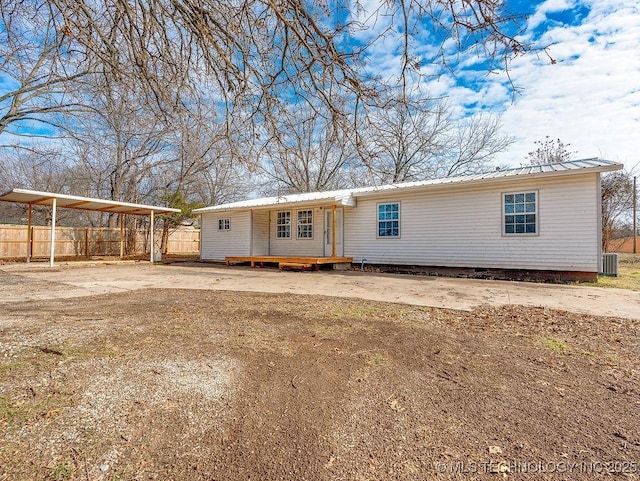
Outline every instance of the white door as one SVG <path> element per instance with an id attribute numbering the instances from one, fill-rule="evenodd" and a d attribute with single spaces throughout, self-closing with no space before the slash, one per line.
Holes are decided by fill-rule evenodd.
<path id="1" fill-rule="evenodd" d="M 331 256 L 333 251 L 332 247 L 333 237 L 332 228 L 333 230 L 333 213 L 331 208 L 325 208 L 324 249 L 324 256 Z M 341 258 L 344 254 L 343 241 L 343 208 L 336 208 L 336 220 L 335 225 L 336 229 L 335 238 L 336 242 L 335 255 Z"/>

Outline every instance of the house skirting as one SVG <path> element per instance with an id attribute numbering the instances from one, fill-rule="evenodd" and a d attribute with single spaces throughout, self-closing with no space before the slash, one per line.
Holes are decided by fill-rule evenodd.
<path id="1" fill-rule="evenodd" d="M 366 271 L 433 276 L 453 277 L 486 279 L 509 280 L 541 282 L 559 283 L 580 282 L 598 282 L 598 272 L 542 270 L 510 269 L 484 268 L 472 268 L 429 266 L 393 265 L 383 264 L 364 264 L 364 270 Z M 361 267 L 354 264 L 354 267 Z"/>

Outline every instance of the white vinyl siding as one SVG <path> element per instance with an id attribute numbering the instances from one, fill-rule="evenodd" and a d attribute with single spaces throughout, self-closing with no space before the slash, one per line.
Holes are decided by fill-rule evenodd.
<path id="1" fill-rule="evenodd" d="M 391 200 L 383 197 L 359 197 L 356 208 L 345 208 L 345 255 L 353 257 L 356 263 L 364 258 L 370 263 L 462 267 L 556 270 L 598 272 L 598 173 L 587 174 L 555 177 L 550 179 L 516 180 L 497 184 L 463 188 L 450 186 L 419 193 L 398 195 L 397 191 Z M 538 236 L 503 236 L 503 192 L 537 192 L 537 219 Z M 382 238 L 377 235 L 377 205 L 391 201 L 400 201 L 402 208 L 402 234 L 400 238 Z"/>
<path id="2" fill-rule="evenodd" d="M 312 239 L 306 238 L 298 239 L 296 235 L 285 239 L 277 238 L 277 211 L 271 211 L 271 226 L 269 246 L 270 250 L 269 255 L 288 256 L 324 256 L 324 251 L 323 240 L 324 242 L 323 227 L 324 211 L 322 207 L 315 207 L 313 210 L 312 223 L 312 229 L 315 234 Z M 297 209 L 291 209 L 291 215 L 293 219 L 297 219 Z M 308 208 L 298 210 L 310 210 Z"/>
<path id="3" fill-rule="evenodd" d="M 253 237 L 252 242 L 252 250 L 251 255 L 269 255 L 269 211 L 252 211 L 252 233 Z"/>
<path id="4" fill-rule="evenodd" d="M 225 256 L 239 256 L 250 255 L 251 243 L 251 214 L 248 210 L 243 212 L 232 212 L 228 214 L 225 213 L 225 218 L 228 218 L 232 227 L 230 230 L 219 230 L 219 219 L 221 219 L 220 213 L 203 213 L 201 216 L 201 259 L 206 260 L 224 260 Z"/>

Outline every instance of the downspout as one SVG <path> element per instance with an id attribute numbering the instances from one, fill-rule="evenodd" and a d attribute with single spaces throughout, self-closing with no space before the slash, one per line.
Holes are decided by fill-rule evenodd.
<path id="1" fill-rule="evenodd" d="M 203 220 L 203 214 L 199 214 L 199 227 L 198 238 L 199 256 L 200 260 L 203 260 L 202 240 Z"/>

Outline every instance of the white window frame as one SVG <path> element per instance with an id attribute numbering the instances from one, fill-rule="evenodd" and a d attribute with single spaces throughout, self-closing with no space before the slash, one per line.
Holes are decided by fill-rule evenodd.
<path id="1" fill-rule="evenodd" d="M 225 218 L 218 218 L 218 231 L 222 231 L 222 232 L 231 230 L 230 229 L 230 218 L 229 217 Z"/>
<path id="2" fill-rule="evenodd" d="M 380 239 L 399 239 L 401 236 L 401 201 L 391 201 L 389 202 L 380 202 L 376 204 L 376 209 L 375 213 L 376 217 L 376 237 Z M 381 205 L 393 205 L 397 205 L 397 209 L 398 213 L 397 217 L 398 229 L 397 235 L 380 235 L 380 222 L 396 221 L 396 219 L 379 219 L 380 212 L 379 210 Z"/>
<path id="3" fill-rule="evenodd" d="M 291 213 L 290 209 L 285 211 L 276 211 L 276 239 L 280 239 L 282 240 L 287 239 L 291 239 Z M 287 235 L 281 235 L 280 227 L 284 228 L 282 232 Z M 284 214 L 286 214 L 286 219 L 284 215 Z M 280 215 L 283 214 L 283 216 Z"/>
<path id="4" fill-rule="evenodd" d="M 518 190 L 520 191 L 506 192 L 501 193 L 501 210 L 502 214 L 501 227 L 501 234 L 505 237 L 534 237 L 540 235 L 539 222 L 540 217 L 539 200 L 539 190 Z M 507 216 L 517 216 L 519 215 L 525 216 L 528 215 L 535 215 L 535 232 L 507 232 Z M 520 212 L 507 212 L 506 205 L 505 206 L 506 197 L 511 195 L 524 195 L 524 210 Z M 526 211 L 527 205 L 531 203 L 526 201 L 526 194 L 534 194 L 535 199 L 534 203 L 535 209 L 534 211 Z M 525 231 L 526 229 L 526 225 L 531 223 L 527 223 L 525 218 Z M 514 207 L 519 203 L 513 202 Z"/>
<path id="5" fill-rule="evenodd" d="M 313 209 L 305 209 L 297 211 L 296 215 L 297 221 L 297 239 L 304 240 L 313 240 Z M 300 214 L 306 213 L 310 214 L 305 218 L 306 222 L 301 222 Z M 300 231 L 306 231 L 307 235 L 300 235 L 303 233 Z"/>

